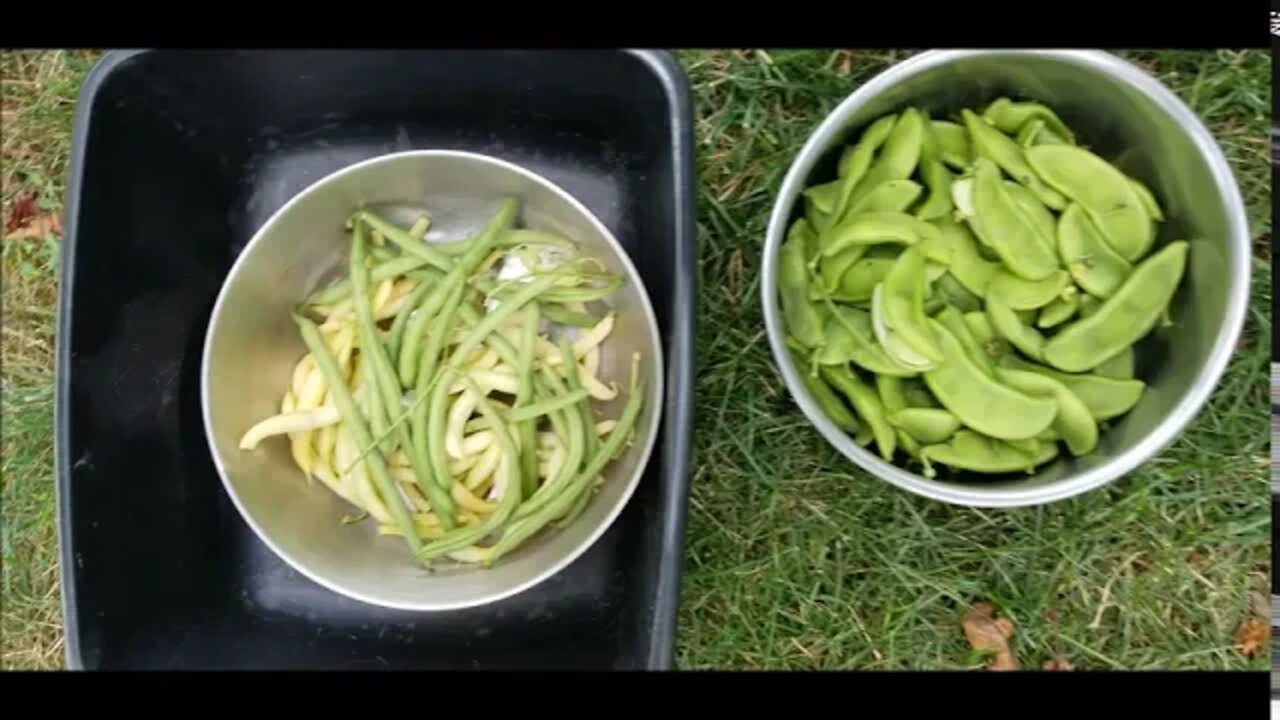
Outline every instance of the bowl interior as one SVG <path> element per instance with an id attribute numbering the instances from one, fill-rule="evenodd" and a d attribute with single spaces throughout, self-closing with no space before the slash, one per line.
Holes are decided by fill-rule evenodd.
<path id="1" fill-rule="evenodd" d="M 631 495 L 652 449 L 661 410 L 662 358 L 655 317 L 639 275 L 610 233 L 579 203 L 547 181 L 515 165 L 484 156 L 452 151 L 417 151 L 379 157 L 341 170 L 305 190 L 269 219 L 237 261 L 227 279 L 211 319 L 205 352 L 203 391 L 208 439 L 228 492 L 248 523 L 277 554 L 314 581 L 354 598 L 384 606 L 408 609 L 450 609 L 495 601 L 533 585 L 569 563 L 607 529 Z M 412 561 L 400 537 L 378 536 L 374 521 L 343 526 L 341 519 L 355 510 L 318 482 L 308 483 L 292 460 L 285 440 L 272 437 L 250 453 L 237 448 L 240 435 L 256 422 L 277 412 L 294 364 L 306 352 L 290 314 L 309 293 L 343 273 L 349 244 L 342 225 L 354 208 L 371 206 L 392 220 L 406 221 L 411 211 L 427 211 L 434 221 L 427 241 L 453 241 L 481 228 L 506 196 L 520 200 L 519 226 L 562 233 L 627 281 L 606 302 L 616 313 L 614 330 L 601 349 L 600 378 L 626 388 L 632 353 L 640 352 L 646 397 L 632 446 L 605 471 L 606 481 L 582 515 L 566 529 L 545 532 L 486 571 L 464 566 L 427 570 Z M 606 417 L 617 417 L 625 398 L 595 405 Z"/>
<path id="2" fill-rule="evenodd" d="M 1197 118 L 1172 93 L 1135 67 L 1105 53 L 997 51 L 983 52 L 948 51 L 922 54 L 891 69 L 861 87 L 820 126 L 792 166 L 771 222 L 767 256 L 773 258 L 788 226 L 804 210 L 798 194 L 807 186 L 836 178 L 836 164 L 842 148 L 875 118 L 916 105 L 935 119 L 957 119 L 961 108 L 979 109 L 1001 95 L 1048 104 L 1077 133 L 1078 141 L 1149 186 L 1160 202 L 1167 218 L 1160 225 L 1156 248 L 1174 239 L 1190 240 L 1189 269 L 1171 307 L 1172 327 L 1158 328 L 1137 346 L 1136 377 L 1147 383 L 1146 393 L 1131 412 L 1103 427 L 1097 452 L 1077 459 L 1064 454 L 1032 475 L 1021 474 L 994 478 L 970 475 L 935 481 L 887 462 L 855 443 L 827 419 L 809 397 L 781 343 L 781 321 L 771 269 L 767 267 L 765 304 L 774 350 L 793 395 L 827 439 L 864 468 L 897 485 L 937 499 L 975 505 L 1016 505 L 1053 501 L 1096 487 L 1128 472 L 1170 442 L 1204 403 L 1223 370 L 1243 321 L 1249 283 L 1248 232 L 1240 193 L 1222 154 Z"/>

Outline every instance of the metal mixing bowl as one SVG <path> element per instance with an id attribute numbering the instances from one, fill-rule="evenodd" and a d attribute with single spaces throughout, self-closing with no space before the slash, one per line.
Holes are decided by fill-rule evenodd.
<path id="1" fill-rule="evenodd" d="M 1225 369 L 1241 331 L 1248 304 L 1251 265 L 1249 230 L 1240 191 L 1222 151 L 1194 113 L 1162 84 L 1132 64 L 1100 51 L 927 51 L 886 70 L 853 92 L 815 130 L 792 163 L 773 208 L 763 255 L 762 299 L 769 343 L 792 396 L 826 439 L 856 464 L 881 479 L 918 494 L 955 504 L 977 506 L 1025 506 L 1057 501 L 1100 487 L 1129 473 L 1170 444 L 1205 404 Z M 839 149 L 873 119 L 915 104 L 938 118 L 964 107 L 980 107 L 1002 95 L 1036 100 L 1051 105 L 1087 146 L 1148 185 L 1162 202 L 1166 216 L 1157 243 L 1183 237 L 1191 241 L 1188 269 L 1171 309 L 1175 327 L 1158 330 L 1139 345 L 1137 375 L 1149 385 L 1137 407 L 1102 433 L 1096 453 L 1080 458 L 1063 457 L 1032 475 L 1008 480 L 952 482 L 928 478 L 885 461 L 853 441 L 822 413 L 805 389 L 784 345 L 784 328 L 776 291 L 778 250 L 792 220 L 802 213 L 801 192 L 805 187 L 834 178 Z"/>
<path id="2" fill-rule="evenodd" d="M 663 361 L 657 321 L 639 274 L 616 239 L 580 202 L 542 177 L 510 163 L 482 155 L 451 151 L 415 151 L 382 156 L 350 166 L 319 180 L 285 204 L 258 231 L 235 262 L 218 297 L 207 333 L 201 389 L 207 439 L 227 493 L 257 536 L 283 560 L 314 581 L 338 593 L 373 604 L 400 609 L 434 611 L 492 603 L 540 583 L 573 561 L 608 529 L 636 489 L 655 442 L 663 393 Z M 488 569 L 460 565 L 429 571 L 413 561 L 401 537 L 377 535 L 373 521 L 343 526 L 339 520 L 354 510 L 319 482 L 307 483 L 282 437 L 267 439 L 252 453 L 238 449 L 239 437 L 257 421 L 277 413 L 294 365 L 306 351 L 290 313 L 314 290 L 345 271 L 349 245 L 343 222 L 361 204 L 407 226 L 415 211 L 427 211 L 434 220 L 427 241 L 456 240 L 483 227 L 506 196 L 519 199 L 518 225 L 561 233 L 626 281 L 606 302 L 617 312 L 614 329 L 601 348 L 599 377 L 624 389 L 617 399 L 597 406 L 609 418 L 621 413 L 633 352 L 641 352 L 646 398 L 631 447 L 605 470 L 606 481 L 583 513 L 564 530 L 548 529 Z"/>

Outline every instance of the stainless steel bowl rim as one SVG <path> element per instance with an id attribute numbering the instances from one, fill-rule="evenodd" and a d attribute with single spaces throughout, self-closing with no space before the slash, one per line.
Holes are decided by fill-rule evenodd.
<path id="1" fill-rule="evenodd" d="M 422 612 L 438 612 L 459 610 L 496 603 L 540 584 L 557 574 L 589 549 L 609 530 L 630 501 L 648 467 L 661 425 L 662 403 L 655 404 L 654 430 L 642 443 L 631 447 L 639 453 L 635 471 L 628 477 L 620 498 L 597 528 L 569 552 L 530 579 L 468 602 L 446 603 L 432 602 L 429 597 L 420 602 L 402 603 L 379 598 L 334 582 L 309 568 L 282 549 L 254 519 L 234 489 L 214 440 L 208 398 L 210 391 L 208 370 L 213 336 L 226 294 L 253 249 L 288 211 L 318 189 L 347 175 L 380 164 L 408 157 L 455 157 L 484 162 L 523 176 L 555 193 L 592 225 L 613 250 L 624 269 L 627 281 L 635 283 L 649 333 L 657 372 L 650 382 L 647 394 L 661 399 L 664 393 L 665 360 L 656 314 L 643 279 L 619 241 L 595 214 L 561 186 L 523 166 L 486 154 L 459 150 L 424 149 L 387 153 L 344 166 L 315 181 L 289 199 L 262 224 L 238 255 L 222 283 L 206 329 L 201 360 L 201 409 L 206 441 L 223 486 L 242 519 L 274 554 L 310 580 L 338 594 L 372 605 L 398 610 Z"/>
<path id="2" fill-rule="evenodd" d="M 779 191 L 768 224 L 763 256 L 761 290 L 766 330 L 773 355 L 792 396 L 821 434 L 845 456 L 878 478 L 918 495 L 958 505 L 980 507 L 1014 507 L 1045 504 L 1073 497 L 1108 484 L 1136 469 L 1171 444 L 1207 402 L 1226 368 L 1241 333 L 1248 308 L 1251 277 L 1248 222 L 1239 187 L 1225 157 L 1206 126 L 1185 103 L 1152 76 L 1112 53 L 1083 50 L 939 50 L 923 52 L 881 72 L 849 95 L 817 126 L 793 161 Z M 809 396 L 788 357 L 781 314 L 776 292 L 777 275 L 776 256 L 786 233 L 792 209 L 814 167 L 832 141 L 844 131 L 849 118 L 866 103 L 908 77 L 966 58 L 1013 53 L 1036 55 L 1083 66 L 1116 76 L 1142 93 L 1181 126 L 1206 160 L 1230 226 L 1229 244 L 1242 245 L 1245 251 L 1233 253 L 1229 272 L 1240 279 L 1228 300 L 1225 320 L 1207 360 L 1189 390 L 1170 413 L 1146 437 L 1108 463 L 1050 486 L 1021 490 L 963 485 L 932 480 L 887 462 L 861 446 L 831 422 Z"/>

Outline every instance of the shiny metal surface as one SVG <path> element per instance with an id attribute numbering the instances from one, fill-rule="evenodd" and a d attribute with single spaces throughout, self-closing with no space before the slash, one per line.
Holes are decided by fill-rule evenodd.
<path id="1" fill-rule="evenodd" d="M 206 337 L 201 391 L 207 438 L 225 488 L 244 518 L 266 545 L 297 570 L 327 588 L 362 601 L 393 608 L 434 611 L 488 604 L 533 586 L 572 562 L 610 527 L 636 489 L 653 448 L 662 407 L 664 370 L 657 321 L 641 279 L 618 241 L 582 204 L 548 181 L 516 165 L 482 155 L 451 151 L 414 151 L 383 156 L 353 165 L 322 179 L 292 199 L 265 223 L 236 261 L 218 297 Z M 641 368 L 647 380 L 646 400 L 631 447 L 606 470 L 606 481 L 583 514 L 565 530 L 545 532 L 488 570 L 462 566 L 429 571 L 414 563 L 400 537 L 378 537 L 373 522 L 344 526 L 339 520 L 354 510 L 317 481 L 308 485 L 280 437 L 266 441 L 252 453 L 237 449 L 238 438 L 254 423 L 277 412 L 293 367 L 306 350 L 289 314 L 315 288 L 344 273 L 348 243 L 342 223 L 359 204 L 376 207 L 393 219 L 406 209 L 425 210 L 434 218 L 428 241 L 455 240 L 484 226 L 506 195 L 520 199 L 519 225 L 562 233 L 627 280 L 608 302 L 617 312 L 615 328 L 601 349 L 600 378 L 626 388 L 633 351 L 643 353 Z M 616 418 L 626 398 L 596 406 Z"/>
<path id="2" fill-rule="evenodd" d="M 815 130 L 791 165 L 772 210 L 763 256 L 762 302 L 770 345 L 792 396 L 823 436 L 853 462 L 879 478 L 917 494 L 955 504 L 993 507 L 1044 504 L 1077 495 L 1120 479 L 1169 445 L 1201 409 L 1218 383 L 1241 332 L 1249 298 L 1250 238 L 1241 194 L 1224 155 L 1201 121 L 1167 88 L 1134 65 L 1102 51 L 928 51 L 886 70 L 853 92 Z M 987 103 L 1000 95 L 1021 96 L 1050 104 L 1088 146 L 1152 188 L 1164 206 L 1166 216 L 1157 243 L 1184 237 L 1192 242 L 1188 270 L 1171 309 L 1175 327 L 1155 331 L 1139 348 L 1138 375 L 1149 388 L 1135 409 L 1103 434 L 1096 454 L 1059 460 L 1032 476 L 1011 481 L 952 483 L 932 480 L 886 462 L 857 444 L 826 418 L 806 392 L 783 344 L 784 332 L 776 290 L 776 255 L 790 223 L 803 209 L 797 198 L 806 186 L 834 178 L 834 160 L 842 144 L 874 118 L 916 104 L 938 117 L 958 109 Z"/>

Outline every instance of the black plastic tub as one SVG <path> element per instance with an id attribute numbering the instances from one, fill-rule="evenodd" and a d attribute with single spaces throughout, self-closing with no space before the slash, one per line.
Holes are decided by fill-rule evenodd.
<path id="1" fill-rule="evenodd" d="M 514 668 L 665 669 L 672 663 L 685 520 L 692 407 L 695 244 L 691 114 L 686 77 L 667 53 L 608 51 L 150 51 L 111 53 L 88 75 L 77 110 L 66 213 L 58 344 L 57 448 L 59 517 L 68 666 L 87 669 L 303 668 Z M 565 188 L 599 216 L 630 254 L 652 295 L 667 358 L 667 397 L 657 449 L 636 494 L 612 529 L 576 562 L 540 586 L 487 608 L 438 615 L 392 611 L 346 599 L 304 579 L 262 545 L 225 496 L 205 442 L 198 389 L 202 343 L 215 296 L 234 258 L 265 219 L 298 191 L 340 167 L 388 152 L 421 148 L 470 149 L 523 165 Z"/>

